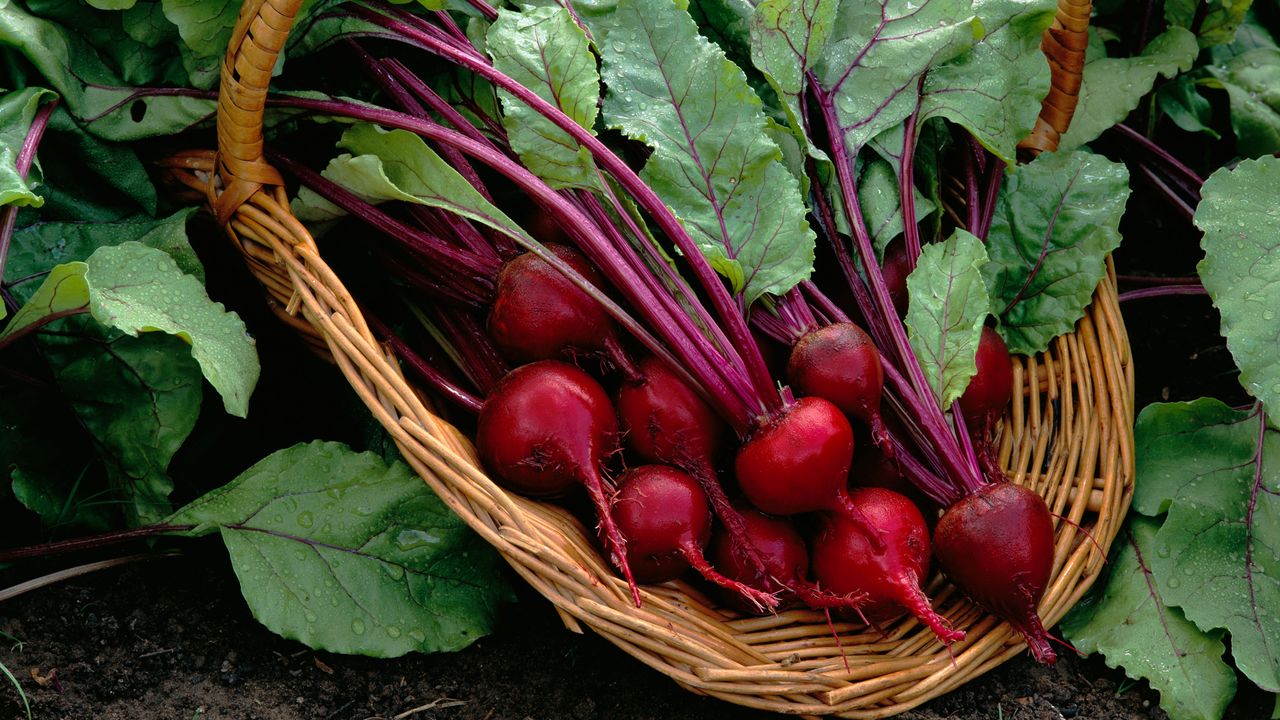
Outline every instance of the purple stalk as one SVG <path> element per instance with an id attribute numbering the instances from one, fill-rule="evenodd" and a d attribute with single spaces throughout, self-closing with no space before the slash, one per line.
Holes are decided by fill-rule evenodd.
<path id="1" fill-rule="evenodd" d="M 58 104 L 56 99 L 38 107 L 16 159 L 16 170 L 20 177 L 25 180 L 34 161 L 36 150 L 47 127 L 50 116 Z M 3 280 L 11 238 L 15 228 L 18 209 L 16 205 L 9 205 L 0 212 L 0 281 Z"/>
<path id="2" fill-rule="evenodd" d="M 412 132 L 434 142 L 449 144 L 502 174 L 517 185 L 545 210 L 560 220 L 560 224 L 582 249 L 594 248 L 604 260 L 597 263 L 602 271 L 626 267 L 627 261 L 618 254 L 619 250 L 602 242 L 603 232 L 580 210 L 518 163 L 492 147 L 430 121 L 393 111 L 340 100 L 276 96 L 267 100 L 271 105 L 305 109 L 327 114 L 352 118 Z M 659 341 L 615 302 L 538 243 L 527 236 L 512 238 L 548 263 L 604 307 L 608 313 L 647 348 L 674 369 L 693 362 L 700 352 L 674 327 L 691 321 L 687 316 L 669 317 L 657 312 L 662 303 L 650 295 L 636 278 L 626 273 L 612 279 L 632 304 L 669 341 L 665 345 Z M 721 398 L 735 408 L 725 416 L 740 431 L 752 426 L 760 415 L 759 399 L 745 405 L 737 399 L 742 394 L 725 387 L 712 376 L 700 378 L 710 395 Z"/>
<path id="3" fill-rule="evenodd" d="M 494 281 L 501 263 L 491 256 L 482 256 L 455 248 L 437 236 L 423 232 L 396 219 L 342 187 L 290 157 L 272 152 L 268 155 L 271 160 L 299 178 L 301 182 L 326 199 L 373 227 L 405 244 L 406 248 L 426 259 L 430 265 L 442 268 L 449 268 L 449 272 L 439 274 L 442 283 L 482 302 L 492 297 Z"/>
<path id="4" fill-rule="evenodd" d="M 1005 163 L 1000 159 L 992 157 L 986 170 L 986 180 L 983 192 L 983 200 L 981 216 L 976 230 L 971 231 L 977 237 L 985 242 L 989 234 L 1004 176 Z"/>
<path id="5" fill-rule="evenodd" d="M 1195 276 L 1183 277 L 1165 277 L 1147 276 L 1127 274 L 1117 274 L 1116 278 L 1118 282 L 1151 286 L 1152 285 L 1192 285 L 1200 282 L 1199 278 Z"/>
<path id="6" fill-rule="evenodd" d="M 412 305 L 411 310 L 440 346 L 446 350 L 472 382 L 486 396 L 490 389 L 509 372 L 510 367 L 493 344 L 478 318 L 470 313 L 444 307 L 434 307 L 434 319 Z"/>
<path id="7" fill-rule="evenodd" d="M 840 308 L 811 281 L 805 280 L 799 286 L 805 294 L 810 304 L 819 312 L 823 314 L 829 323 L 846 322 L 851 322 L 849 316 Z"/>
<path id="8" fill-rule="evenodd" d="M 1114 131 L 1121 137 L 1156 159 L 1168 168 L 1174 176 L 1181 178 L 1187 184 L 1183 186 L 1195 191 L 1195 200 L 1199 201 L 1199 189 L 1203 184 L 1203 179 L 1193 170 L 1180 161 L 1170 153 L 1144 135 L 1122 123 L 1113 127 Z"/>
<path id="9" fill-rule="evenodd" d="M 1146 288 L 1124 292 L 1118 295 L 1118 301 L 1122 303 L 1134 300 L 1168 296 L 1207 296 L 1207 290 L 1199 283 L 1188 285 L 1167 285 Z"/>
<path id="10" fill-rule="evenodd" d="M 979 467 L 964 456 L 934 397 L 933 392 L 910 346 L 903 324 L 899 321 L 867 230 L 856 194 L 856 184 L 852 172 L 852 155 L 837 120 L 831 98 L 810 74 L 810 84 L 821 104 L 840 190 L 848 217 L 853 229 L 853 237 L 869 286 L 873 306 L 862 310 L 867 317 L 880 317 L 892 343 L 883 349 L 891 350 L 906 371 L 906 382 L 902 394 L 915 416 L 908 421 L 918 422 L 940 454 L 940 459 L 955 483 L 972 490 L 984 484 Z M 886 377 L 892 376 L 901 383 L 892 362 L 883 362 Z M 915 217 L 904 217 L 904 225 L 914 225 Z"/>
<path id="11" fill-rule="evenodd" d="M 744 363 L 761 405 L 755 412 L 761 418 L 781 408 L 782 402 L 760 354 L 751 337 L 744 317 L 719 277 L 674 215 L 648 185 L 621 159 L 592 134 L 545 100 L 497 70 L 473 49 L 463 50 L 435 34 L 420 31 L 417 26 L 395 22 L 392 18 L 357 7 L 354 11 L 366 20 L 401 34 L 404 41 L 474 72 L 511 94 L 554 123 L 590 152 L 605 171 L 612 175 L 675 244 L 688 263 L 700 286 L 709 297 L 720 321 Z"/>
<path id="12" fill-rule="evenodd" d="M 979 183 L 974 152 L 964 152 L 963 157 L 964 162 L 963 166 L 965 178 L 964 183 L 967 195 L 966 202 L 967 219 L 966 224 L 966 229 L 977 237 L 986 239 L 977 233 L 981 223 L 982 208 L 979 198 Z"/>
<path id="13" fill-rule="evenodd" d="M 445 398 L 462 408 L 474 414 L 478 414 L 483 404 L 482 400 L 453 383 L 438 370 L 419 355 L 376 316 L 366 313 L 366 317 L 375 332 L 383 338 L 391 347 L 394 353 L 419 377 Z"/>
<path id="14" fill-rule="evenodd" d="M 1152 168 L 1144 163 L 1137 163 L 1137 168 L 1142 176 L 1185 218 L 1189 221 L 1194 221 L 1195 208 L 1190 204 Z"/>
<path id="15" fill-rule="evenodd" d="M 900 205 L 904 222 L 904 238 L 907 250 L 906 257 L 909 271 L 914 269 L 922 249 L 916 217 L 914 198 L 914 153 L 917 142 L 917 125 L 919 106 L 918 101 L 915 111 L 907 118 L 904 128 L 904 138 L 901 158 L 899 179 Z M 923 86 L 925 75 L 919 77 L 919 85 Z"/>

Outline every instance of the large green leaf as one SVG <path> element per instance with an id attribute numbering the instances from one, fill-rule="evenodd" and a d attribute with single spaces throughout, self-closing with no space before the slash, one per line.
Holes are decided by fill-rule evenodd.
<path id="1" fill-rule="evenodd" d="M 172 258 L 183 273 L 194 276 L 203 282 L 205 278 L 204 268 L 187 238 L 186 223 L 196 213 L 196 208 L 185 208 L 165 218 L 153 219 L 137 216 L 118 222 L 40 222 L 24 227 L 17 232 L 9 260 L 10 274 L 14 281 L 49 270 L 53 265 L 86 260 L 97 248 L 132 241 L 163 251 Z M 22 283 L 13 289 L 18 300 L 25 302 L 37 288 L 30 283 Z"/>
<path id="2" fill-rule="evenodd" d="M 920 102 L 920 118 L 943 117 L 966 128 L 990 151 L 1011 166 L 1016 163 L 1016 146 L 1033 128 L 1040 109 L 1040 103 L 1049 90 L 1049 66 L 1040 47 L 1043 32 L 1053 20 L 1057 6 L 1056 0 L 979 0 L 973 3 L 973 10 L 985 29 L 985 34 L 969 51 L 950 61 L 932 68 L 927 75 Z"/>
<path id="3" fill-rule="evenodd" d="M 1017 167 L 1002 186 L 988 239 L 989 264 L 983 269 L 1000 332 L 1013 353 L 1032 354 L 1046 349 L 1053 338 L 1071 330 L 1082 316 L 1105 273 L 1105 257 L 1120 244 L 1119 223 L 1129 195 L 1128 172 L 1124 165 L 1084 151 L 1060 152 L 1042 155 L 1031 163 Z"/>
<path id="4" fill-rule="evenodd" d="M 273 453 L 227 485 L 191 503 L 169 519 L 172 524 L 197 524 L 193 534 L 221 533 L 243 592 L 255 617 L 274 632 L 317 649 L 393 658 L 412 651 L 427 652 L 461 649 L 492 630 L 498 604 L 509 596 L 499 574 L 499 557 L 446 508 L 432 492 L 400 462 L 388 466 L 374 453 L 354 453 L 339 443 L 312 442 Z"/>
<path id="5" fill-rule="evenodd" d="M 1171 25 L 1190 28 L 1196 23 L 1198 8 L 1201 4 L 1206 4 L 1206 10 L 1199 19 L 1198 42 L 1202 48 L 1231 42 L 1254 0 L 1164 0 L 1164 13 L 1166 21 Z"/>
<path id="6" fill-rule="evenodd" d="M 11 205 L 39 207 L 43 204 L 43 198 L 34 192 L 30 183 L 17 170 L 16 163 L 39 105 L 56 97 L 55 93 L 39 88 L 29 88 L 22 91 L 0 93 L 0 206 Z"/>
<path id="7" fill-rule="evenodd" d="M 1134 515 L 1111 558 L 1108 578 L 1103 588 L 1073 609 L 1060 625 L 1064 635 L 1082 653 L 1101 653 L 1110 667 L 1123 668 L 1130 677 L 1147 679 L 1160 694 L 1160 706 L 1172 720 L 1219 720 L 1236 690 L 1235 673 L 1222 658 L 1225 649 L 1220 631 L 1205 633 L 1185 618 L 1181 611 L 1165 602 L 1163 589 L 1150 568 L 1156 557 L 1158 522 Z"/>
<path id="8" fill-rule="evenodd" d="M 790 125 L 800 141 L 807 145 L 800 103 L 800 97 L 806 85 L 806 74 L 819 59 L 832 32 L 840 4 L 838 0 L 764 0 L 756 8 L 751 27 L 751 58 L 753 63 L 765 76 L 782 102 Z"/>
<path id="9" fill-rule="evenodd" d="M 195 52 L 204 55 L 220 56 L 225 53 L 241 4 L 238 0 L 162 0 L 163 13 L 178 29 L 186 45 Z"/>
<path id="10" fill-rule="evenodd" d="M 1171 77 L 1190 68 L 1199 52 L 1195 37 L 1184 28 L 1171 27 L 1148 44 L 1141 55 L 1129 58 L 1090 57 L 1085 66 L 1078 104 L 1067 132 L 1061 137 L 1060 150 L 1069 150 L 1090 142 L 1126 117 L 1152 89 L 1158 76 Z"/>
<path id="11" fill-rule="evenodd" d="M 85 277 L 89 266 L 82 262 L 73 262 L 55 266 L 32 296 L 14 315 L 0 332 L 0 342 L 40 322 L 48 322 L 48 318 L 79 312 L 87 312 L 90 300 L 90 290 Z"/>
<path id="12" fill-rule="evenodd" d="M 837 131 L 842 137 L 851 159 L 876 135 L 900 123 L 916 110 L 919 102 L 919 79 L 930 67 L 944 63 L 967 51 L 982 34 L 982 27 L 969 2 L 961 0 L 881 0 L 873 2 L 845 2 L 840 5 L 833 30 L 813 71 L 823 92 L 831 94 Z"/>
<path id="13" fill-rule="evenodd" d="M 0 44 L 16 47 L 62 97 L 69 112 L 93 134 L 112 140 L 133 140 L 180 132 L 213 116 L 215 107 L 214 100 L 191 97 L 161 96 L 141 97 L 120 78 L 84 38 L 56 23 L 29 14 L 18 2 L 0 6 Z"/>
<path id="14" fill-rule="evenodd" d="M 1226 90 L 1230 105 L 1231 124 L 1237 140 L 1237 150 L 1242 156 L 1255 157 L 1280 152 L 1280 48 L 1255 48 L 1233 58 L 1223 65 L 1211 65 L 1206 68 L 1212 78 L 1201 82 L 1211 87 L 1219 87 Z"/>
<path id="15" fill-rule="evenodd" d="M 1192 402 L 1151 405 L 1140 415 L 1135 429 L 1138 477 L 1134 500 L 1134 509 L 1148 515 L 1168 513 L 1154 541 L 1156 549 L 1150 565 L 1168 604 L 1180 607 L 1187 618 L 1203 630 L 1225 629 L 1231 636 L 1232 655 L 1238 668 L 1257 685 L 1273 693 L 1280 689 L 1280 579 L 1280 434 L 1270 429 L 1261 438 L 1264 416 L 1235 410 L 1214 399 L 1203 398 Z"/>
<path id="16" fill-rule="evenodd" d="M 188 77 L 173 47 L 161 47 L 136 41 L 125 27 L 125 12 L 99 9 L 82 0 L 24 0 L 24 7 L 35 16 L 57 23 L 68 30 L 76 38 L 87 42 L 106 64 L 125 84 L 137 86 L 164 85 L 188 85 Z M 143 0 L 142 4 L 129 9 L 131 15 L 155 0 Z"/>
<path id="17" fill-rule="evenodd" d="M 782 294 L 811 274 L 815 237 L 807 222 L 798 183 L 782 163 L 782 153 L 767 135 L 767 119 L 742 70 L 727 60 L 723 52 L 699 34 L 690 16 L 667 0 L 622 0 L 611 20 L 608 38 L 602 49 L 604 78 L 609 88 L 603 111 L 609 125 L 654 148 L 641 176 L 673 210 L 714 268 L 730 280 L 733 292 L 749 304 L 765 293 Z"/>
<path id="18" fill-rule="evenodd" d="M 1280 356 L 1277 352 L 1277 340 L 1280 336 L 1280 221 L 1280 208 L 1276 205 L 1274 191 L 1280 184 L 1280 159 L 1267 157 L 1257 160 L 1245 160 L 1233 169 L 1222 169 L 1214 173 L 1203 185 L 1201 202 L 1196 210 L 1195 223 L 1204 233 L 1201 243 L 1205 256 L 1197 266 L 1200 277 L 1221 315 L 1221 329 L 1233 358 L 1241 371 L 1240 380 L 1247 391 L 1262 402 L 1273 417 L 1280 417 Z"/>
<path id="19" fill-rule="evenodd" d="M 41 220 L 63 220 L 81 222 L 109 222 L 137 215 L 139 209 L 153 216 L 159 203 L 156 188 L 135 148 L 127 144 L 104 141 L 85 131 L 60 106 L 53 114 L 40 149 L 45 184 L 41 190 L 46 196 L 46 202 L 40 213 Z"/>
<path id="20" fill-rule="evenodd" d="M 990 304 L 982 272 L 988 256 L 981 241 L 966 231 L 958 229 L 947 241 L 924 245 L 916 267 L 907 278 L 909 306 L 905 319 L 911 346 L 941 408 L 948 409 L 961 395 L 976 371 L 975 357 L 982 329 Z"/>
<path id="21" fill-rule="evenodd" d="M 165 252 L 132 241 L 119 245 L 99 248 L 86 260 L 90 314 L 101 324 L 133 336 L 143 332 L 162 332 L 178 336 L 191 345 L 191 352 L 212 386 L 221 394 L 226 412 L 241 417 L 247 416 L 249 399 L 260 372 L 255 344 L 239 316 L 210 299 L 198 278 L 182 273 L 175 261 Z"/>
<path id="22" fill-rule="evenodd" d="M 502 9 L 487 34 L 487 48 L 495 67 L 561 110 L 588 131 L 594 126 L 600 94 L 599 77 L 587 37 L 567 10 L 558 7 L 532 8 L 521 14 Z M 594 188 L 600 185 L 591 153 L 542 115 L 507 93 L 501 92 L 504 125 L 511 145 L 527 168 L 556 188 L 578 187 Z"/>

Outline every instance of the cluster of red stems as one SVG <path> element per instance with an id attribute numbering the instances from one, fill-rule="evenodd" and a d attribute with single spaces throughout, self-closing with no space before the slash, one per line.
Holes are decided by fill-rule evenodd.
<path id="1" fill-rule="evenodd" d="M 430 206 L 375 207 L 285 155 L 272 159 L 309 187 L 394 240 L 374 247 L 388 271 L 431 300 L 413 307 L 431 331 L 435 346 L 412 345 L 374 317 L 374 325 L 410 369 L 448 400 L 476 414 L 475 437 L 480 460 L 497 483 L 531 497 L 560 499 L 583 487 L 594 506 L 601 544 L 640 605 L 639 583 L 664 582 L 695 571 L 744 612 L 771 612 L 798 604 L 885 623 L 909 611 L 946 645 L 963 639 L 920 589 L 935 556 L 948 578 L 982 606 L 1013 624 L 1043 663 L 1055 658 L 1035 608 L 1050 579 L 1055 540 L 1050 513 L 1039 495 L 1007 481 L 996 460 L 994 427 L 1011 399 L 1011 360 L 997 332 L 985 328 L 977 355 L 977 374 L 949 414 L 938 406 L 904 334 L 905 280 L 921 250 L 915 226 L 878 261 L 871 247 L 838 133 L 829 133 L 846 217 L 855 219 L 851 238 L 840 234 L 822 191 L 815 191 L 813 221 L 843 270 L 838 289 L 805 281 L 767 307 L 749 307 L 729 292 L 672 214 L 624 160 L 554 107 L 494 68 L 445 12 L 425 19 L 390 6 L 364 5 L 344 11 L 379 27 L 370 37 L 413 44 L 485 79 L 536 110 L 589 150 L 600 171 L 600 190 L 552 189 L 522 166 L 497 118 L 463 99 L 475 125 L 398 60 L 375 57 L 351 40 L 348 45 L 400 110 L 332 100 L 281 99 L 277 102 L 418 133 L 484 197 L 508 206 L 533 201 L 525 226 L 540 242 Z M 975 157 L 994 193 L 1002 166 L 992 157 Z M 679 268 L 655 242 L 651 228 L 679 252 Z M 974 232 L 990 221 L 972 208 Z M 814 92 L 815 108 L 830 101 Z"/>

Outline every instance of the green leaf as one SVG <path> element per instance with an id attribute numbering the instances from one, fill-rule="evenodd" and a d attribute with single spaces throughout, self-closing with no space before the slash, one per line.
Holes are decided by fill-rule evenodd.
<path id="1" fill-rule="evenodd" d="M 751 58 L 753 63 L 764 75 L 782 102 L 790 126 L 803 146 L 808 146 L 800 105 L 800 97 L 806 85 L 805 75 L 819 59 L 833 28 L 840 0 L 764 0 L 756 8 L 751 27 Z"/>
<path id="2" fill-rule="evenodd" d="M 10 205 L 40 207 L 43 203 L 43 198 L 32 190 L 32 185 L 20 175 L 15 165 L 39 106 L 43 103 L 56 98 L 56 94 L 44 89 L 32 87 L 25 90 L 0 94 L 0 206 Z"/>
<path id="3" fill-rule="evenodd" d="M 98 9 L 111 11 L 126 10 L 135 6 L 137 0 L 84 0 L 90 5 Z"/>
<path id="4" fill-rule="evenodd" d="M 1221 329 L 1233 358 L 1241 371 L 1240 380 L 1246 391 L 1262 402 L 1272 417 L 1280 417 L 1280 357 L 1276 352 L 1276 340 L 1280 333 L 1280 271 L 1280 211 L 1275 204 L 1274 191 L 1280 181 L 1280 159 L 1268 157 L 1257 160 L 1245 160 L 1233 169 L 1219 169 L 1202 186 L 1202 199 L 1195 213 L 1195 223 L 1204 233 L 1201 244 L 1205 254 L 1197 268 L 1202 281 L 1221 315 Z"/>
<path id="5" fill-rule="evenodd" d="M 412 651 L 429 652 L 461 649 L 492 630 L 498 604 L 510 594 L 500 580 L 498 555 L 475 535 L 402 463 L 387 465 L 373 453 L 354 453 L 341 444 L 313 442 L 273 453 L 222 488 L 200 498 L 170 518 L 172 524 L 197 524 L 196 535 L 219 531 L 229 551 L 242 590 L 255 617 L 274 632 L 319 650 L 393 658 Z"/>
<path id="6" fill-rule="evenodd" d="M 1187 618 L 1206 632 L 1221 628 L 1229 632 L 1235 664 L 1255 684 L 1272 693 L 1280 690 L 1280 562 L 1280 444 L 1280 434 L 1270 429 L 1260 438 L 1264 416 L 1234 410 L 1214 399 L 1203 398 L 1189 403 L 1153 404 L 1142 411 L 1135 429 L 1138 475 L 1133 506 L 1143 514 L 1168 513 L 1154 541 L 1157 549 L 1150 565 L 1168 604 L 1180 607 Z"/>
<path id="7" fill-rule="evenodd" d="M 117 222 L 41 222 L 24 227 L 16 233 L 14 244 L 10 251 L 8 274 L 15 279 L 31 276 L 45 271 L 57 264 L 86 260 L 98 248 L 133 241 L 164 251 L 174 260 L 183 273 L 194 276 L 203 282 L 205 278 L 203 266 L 187 239 L 186 223 L 196 213 L 196 208 L 184 208 L 165 218 L 155 219 L 136 217 Z M 14 287 L 15 296 L 24 303 L 35 290 L 35 285 L 24 283 Z"/>
<path id="8" fill-rule="evenodd" d="M 322 174 L 371 203 L 395 200 L 437 207 L 483 224 L 513 238 L 531 239 L 521 227 L 490 203 L 464 178 L 433 151 L 419 136 L 404 130 L 386 130 L 370 124 L 357 124 L 345 132 L 338 145 L 356 154 L 343 154 L 331 161 Z M 304 189 L 293 202 L 293 209 L 303 220 L 325 220 L 342 214 L 340 210 L 314 193 Z"/>
<path id="9" fill-rule="evenodd" d="M 84 262 L 73 262 L 55 266 L 35 293 L 15 314 L 0 333 L 0 341 L 50 316 L 87 310 L 90 300 L 90 291 L 85 276 L 89 268 Z"/>
<path id="10" fill-rule="evenodd" d="M 1160 87 L 1156 96 L 1160 110 L 1172 120 L 1177 126 L 1186 131 L 1194 133 L 1201 132 L 1216 140 L 1220 138 L 1219 134 L 1212 126 L 1212 108 L 1208 100 L 1199 93 L 1194 78 L 1189 75 L 1182 75 Z"/>
<path id="11" fill-rule="evenodd" d="M 12 46 L 25 57 L 59 94 L 72 116 L 85 125 L 88 131 L 102 138 L 123 141 L 141 139 L 183 131 L 213 116 L 215 108 L 214 100 L 189 97 L 138 97 L 134 88 L 128 87 L 84 38 L 54 22 L 27 13 L 18 2 L 0 6 L 0 45 Z M 135 49 L 144 47 L 134 43 Z"/>
<path id="12" fill-rule="evenodd" d="M 891 162 L 881 159 L 876 159 L 863 164 L 857 187 L 857 192 L 865 223 L 870 233 L 878 256 L 883 257 L 884 250 L 893 239 L 903 233 L 903 217 L 900 201 L 900 188 L 895 170 Z M 914 189 L 916 222 L 928 217 L 936 208 L 932 202 Z"/>
<path id="13" fill-rule="evenodd" d="M 1223 66 L 1211 65 L 1206 68 L 1213 78 L 1203 82 L 1226 90 L 1230 105 L 1231 124 L 1237 140 L 1237 151 L 1244 156 L 1255 157 L 1280 152 L 1280 48 L 1260 48 L 1248 51 L 1232 59 Z"/>
<path id="14" fill-rule="evenodd" d="M 555 7 L 531 9 L 521 14 L 502 9 L 487 34 L 487 47 L 496 68 L 556 107 L 589 131 L 594 125 L 600 93 L 599 78 L 587 37 L 566 9 Z M 556 188 L 578 187 L 592 189 L 600 185 L 591 153 L 549 120 L 509 94 L 501 91 L 500 96 L 504 111 L 502 120 L 512 146 L 527 168 Z"/>
<path id="15" fill-rule="evenodd" d="M 204 55 L 222 56 L 226 51 L 240 7 L 239 0 L 162 0 L 163 13 L 178 29 L 186 45 L 195 52 Z"/>
<path id="16" fill-rule="evenodd" d="M 0 386 L 0 441 L 0 478 L 10 481 L 15 498 L 24 506 L 36 513 L 47 527 L 79 526 L 103 532 L 111 527 L 113 505 L 95 490 L 90 490 L 86 476 L 94 455 L 88 438 L 71 408 L 57 398 L 51 398 L 46 387 L 14 383 Z"/>
<path id="17" fill-rule="evenodd" d="M 1230 42 L 1214 46 L 1209 49 L 1210 60 L 1212 64 L 1225 65 L 1232 59 L 1251 50 L 1263 48 L 1276 48 L 1277 44 L 1270 30 L 1261 23 L 1251 9 L 1245 16 L 1244 22 L 1237 28 L 1235 36 Z"/>
<path id="18" fill-rule="evenodd" d="M 958 229 L 947 241 L 924 245 L 916 267 L 907 278 L 909 306 L 905 319 L 910 343 L 941 408 L 948 409 L 960 396 L 976 371 L 975 357 L 982 329 L 990 303 L 981 273 L 988 257 L 982 242 L 968 232 Z"/>
<path id="19" fill-rule="evenodd" d="M 191 352 L 205 376 L 222 397 L 227 412 L 238 417 L 247 416 L 249 399 L 260 372 L 257 352 L 242 320 L 234 313 L 209 299 L 200 280 L 181 271 L 175 261 L 165 252 L 134 242 L 100 248 L 87 259 L 88 270 L 85 278 L 89 286 L 91 315 L 100 323 L 135 337 L 142 332 L 162 332 L 178 336 L 191 345 Z"/>
<path id="20" fill-rule="evenodd" d="M 1195 22 L 1199 3 L 1204 2 L 1207 6 L 1207 11 L 1200 20 L 1197 39 L 1200 47 L 1207 47 L 1231 42 L 1254 0 L 1164 0 L 1164 17 L 1170 25 L 1185 28 L 1191 28 Z"/>
<path id="21" fill-rule="evenodd" d="M 748 305 L 765 293 L 782 294 L 810 275 L 814 254 L 815 237 L 805 218 L 806 211 L 797 182 L 783 164 L 780 149 L 768 138 L 766 117 L 742 70 L 728 61 L 722 51 L 700 35 L 690 16 L 667 0 L 621 0 L 603 46 L 603 76 L 609 88 L 603 111 L 609 125 L 654 148 L 641 176 L 671 208 L 714 268 L 729 280 L 733 291 Z"/>
<path id="22" fill-rule="evenodd" d="M 1169 606 L 1149 566 L 1156 556 L 1158 522 L 1135 515 L 1111 559 L 1109 574 L 1102 589 L 1073 609 L 1060 625 L 1066 639 L 1084 654 L 1101 653 L 1111 668 L 1123 668 L 1131 678 L 1145 678 L 1160 694 L 1160 706 L 1172 720 L 1220 720 L 1236 689 L 1235 673 L 1222 658 L 1225 649 L 1221 632 L 1204 633 L 1185 618 L 1179 609 Z"/>
<path id="23" fill-rule="evenodd" d="M 193 429 L 199 413 L 203 394 L 200 368 L 180 338 L 153 333 L 134 338 L 102 327 L 85 315 L 62 320 L 61 334 L 39 335 L 39 343 L 62 393 L 94 440 L 112 486 L 124 497 L 123 510 L 131 526 L 158 522 L 171 511 L 168 498 L 174 487 L 167 471 L 171 459 Z"/>
<path id="24" fill-rule="evenodd" d="M 1016 164 L 1016 146 L 1033 128 L 1040 109 L 1040 103 L 1049 90 L 1049 66 L 1040 47 L 1043 32 L 1052 23 L 1057 7 L 1057 0 L 977 0 L 972 7 L 987 32 L 969 51 L 946 63 L 936 66 L 928 72 L 920 102 L 920 118 L 943 117 L 967 129 L 990 151 L 1009 165 Z"/>
<path id="25" fill-rule="evenodd" d="M 900 123 L 916 110 L 919 101 L 918 80 L 930 67 L 944 63 L 966 52 L 982 34 L 982 27 L 969 2 L 961 0 L 881 0 L 877 2 L 846 2 L 841 4 L 832 34 L 814 71 L 820 87 L 832 95 L 837 127 L 851 159 L 876 135 Z"/>
<path id="26" fill-rule="evenodd" d="M 154 216 L 158 203 L 156 187 L 134 148 L 126 144 L 103 141 L 82 129 L 60 106 L 53 114 L 40 150 L 44 172 L 46 203 L 40 214 L 41 219 L 86 222 L 111 221 L 137 215 L 139 209 Z"/>
<path id="27" fill-rule="evenodd" d="M 1130 193 L 1126 166 L 1084 151 L 1061 152 L 1040 155 L 1034 162 L 1017 167 L 1001 189 L 988 239 L 989 262 L 983 273 L 992 297 L 992 311 L 1000 322 L 999 329 L 1011 352 L 1029 355 L 1046 349 L 1052 339 L 1071 330 L 1084 313 L 1105 273 L 1105 257 L 1118 246 L 1121 238 L 1118 228 Z"/>
<path id="28" fill-rule="evenodd" d="M 1086 62 L 1078 104 L 1069 129 L 1061 138 L 1059 150 L 1069 150 L 1090 142 L 1126 117 L 1152 89 L 1158 75 L 1168 78 L 1190 68 L 1199 52 L 1195 37 L 1188 31 L 1179 27 L 1171 27 L 1148 44 L 1141 55 L 1130 58 L 1095 57 Z"/>

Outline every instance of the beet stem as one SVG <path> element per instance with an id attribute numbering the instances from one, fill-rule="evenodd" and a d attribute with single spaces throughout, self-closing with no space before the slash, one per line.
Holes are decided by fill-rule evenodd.
<path id="1" fill-rule="evenodd" d="M 774 595 L 761 591 L 725 576 L 714 569 L 706 559 L 701 549 L 691 540 L 687 540 L 680 545 L 680 551 L 685 560 L 707 580 L 719 586 L 742 595 L 758 609 L 762 611 L 768 610 L 772 612 L 778 605 L 779 601 Z"/>

